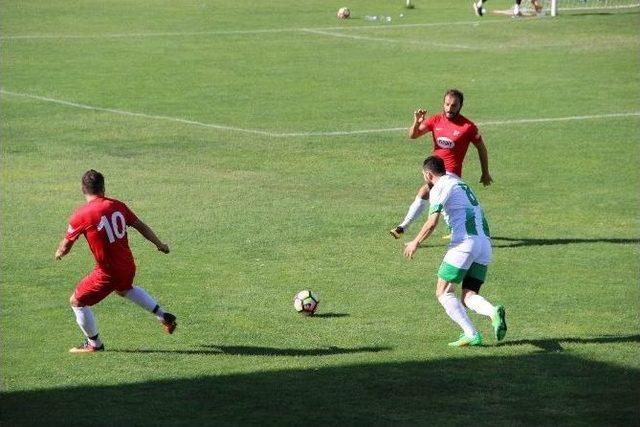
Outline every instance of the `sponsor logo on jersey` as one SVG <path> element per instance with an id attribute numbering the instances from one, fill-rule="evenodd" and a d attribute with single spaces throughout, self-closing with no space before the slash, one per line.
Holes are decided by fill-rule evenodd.
<path id="1" fill-rule="evenodd" d="M 454 137 L 457 136 L 458 136 L 462 133 L 460 131 L 456 130 L 454 130 L 453 133 Z"/>
<path id="2" fill-rule="evenodd" d="M 441 148 L 447 149 L 451 149 L 454 148 L 455 144 L 451 139 L 444 137 L 440 137 L 436 140 L 436 144 Z"/>

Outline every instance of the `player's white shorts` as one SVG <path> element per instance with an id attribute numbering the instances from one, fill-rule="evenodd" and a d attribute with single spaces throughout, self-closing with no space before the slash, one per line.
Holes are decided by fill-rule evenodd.
<path id="1" fill-rule="evenodd" d="M 469 237 L 459 242 L 453 242 L 451 243 L 438 272 L 439 277 L 449 282 L 460 283 L 465 277 L 470 276 L 484 283 L 486 276 L 487 267 L 491 261 L 492 253 L 491 240 L 485 237 L 478 236 L 476 237 Z"/>

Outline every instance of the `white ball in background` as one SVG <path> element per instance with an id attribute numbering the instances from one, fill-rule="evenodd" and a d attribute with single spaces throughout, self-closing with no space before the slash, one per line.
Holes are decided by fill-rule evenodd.
<path id="1" fill-rule="evenodd" d="M 338 10 L 337 15 L 337 17 L 341 19 L 347 19 L 349 18 L 351 13 L 349 9 L 346 7 L 342 7 Z"/>

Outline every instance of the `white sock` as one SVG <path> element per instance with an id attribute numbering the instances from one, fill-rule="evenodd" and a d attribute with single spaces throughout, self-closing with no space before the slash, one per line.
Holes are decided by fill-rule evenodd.
<path id="1" fill-rule="evenodd" d="M 477 332 L 471 320 L 468 316 L 464 307 L 460 301 L 456 298 L 455 294 L 449 292 L 441 295 L 438 299 L 441 304 L 450 318 L 461 327 L 465 335 L 470 338 L 474 336 Z"/>
<path id="2" fill-rule="evenodd" d="M 419 196 L 414 200 L 409 207 L 408 212 L 401 224 L 399 226 L 406 230 L 409 225 L 423 212 L 428 205 L 427 201 L 423 199 Z"/>
<path id="3" fill-rule="evenodd" d="M 516 14 L 520 13 L 520 6 L 516 4 L 517 5 L 514 5 L 513 13 Z"/>
<path id="4" fill-rule="evenodd" d="M 164 319 L 164 313 L 154 299 L 142 288 L 135 286 L 133 286 L 124 296 L 139 306 L 148 311 L 154 314 L 158 320 L 163 321 Z"/>
<path id="5" fill-rule="evenodd" d="M 466 297 L 464 302 L 466 306 L 475 312 L 479 314 L 487 316 L 493 318 L 495 311 L 495 307 L 484 298 L 478 294 L 474 294 Z"/>
<path id="6" fill-rule="evenodd" d="M 77 323 L 82 331 L 87 338 L 90 344 L 95 347 L 100 347 L 102 344 L 101 340 L 98 337 L 98 332 L 96 322 L 93 314 L 91 309 L 87 306 L 79 307 L 72 306 L 73 311 L 74 311 Z"/>

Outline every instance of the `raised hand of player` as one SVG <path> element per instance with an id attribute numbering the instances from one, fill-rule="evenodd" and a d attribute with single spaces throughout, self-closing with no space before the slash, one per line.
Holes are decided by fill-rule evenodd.
<path id="1" fill-rule="evenodd" d="M 489 173 L 487 173 L 482 175 L 480 179 L 480 183 L 482 183 L 484 187 L 491 185 L 491 183 L 494 181 Z"/>
<path id="2" fill-rule="evenodd" d="M 157 245 L 157 248 L 159 251 L 164 253 L 167 254 L 170 252 L 169 246 L 163 243 L 161 243 Z"/>
<path id="3" fill-rule="evenodd" d="M 425 109 L 419 109 L 415 111 L 414 112 L 414 121 L 418 123 L 420 123 L 426 118 L 427 112 Z"/>
<path id="4" fill-rule="evenodd" d="M 417 241 L 413 240 L 405 244 L 404 255 L 405 257 L 409 259 L 413 259 L 413 255 L 414 255 L 418 248 L 419 244 Z"/>

